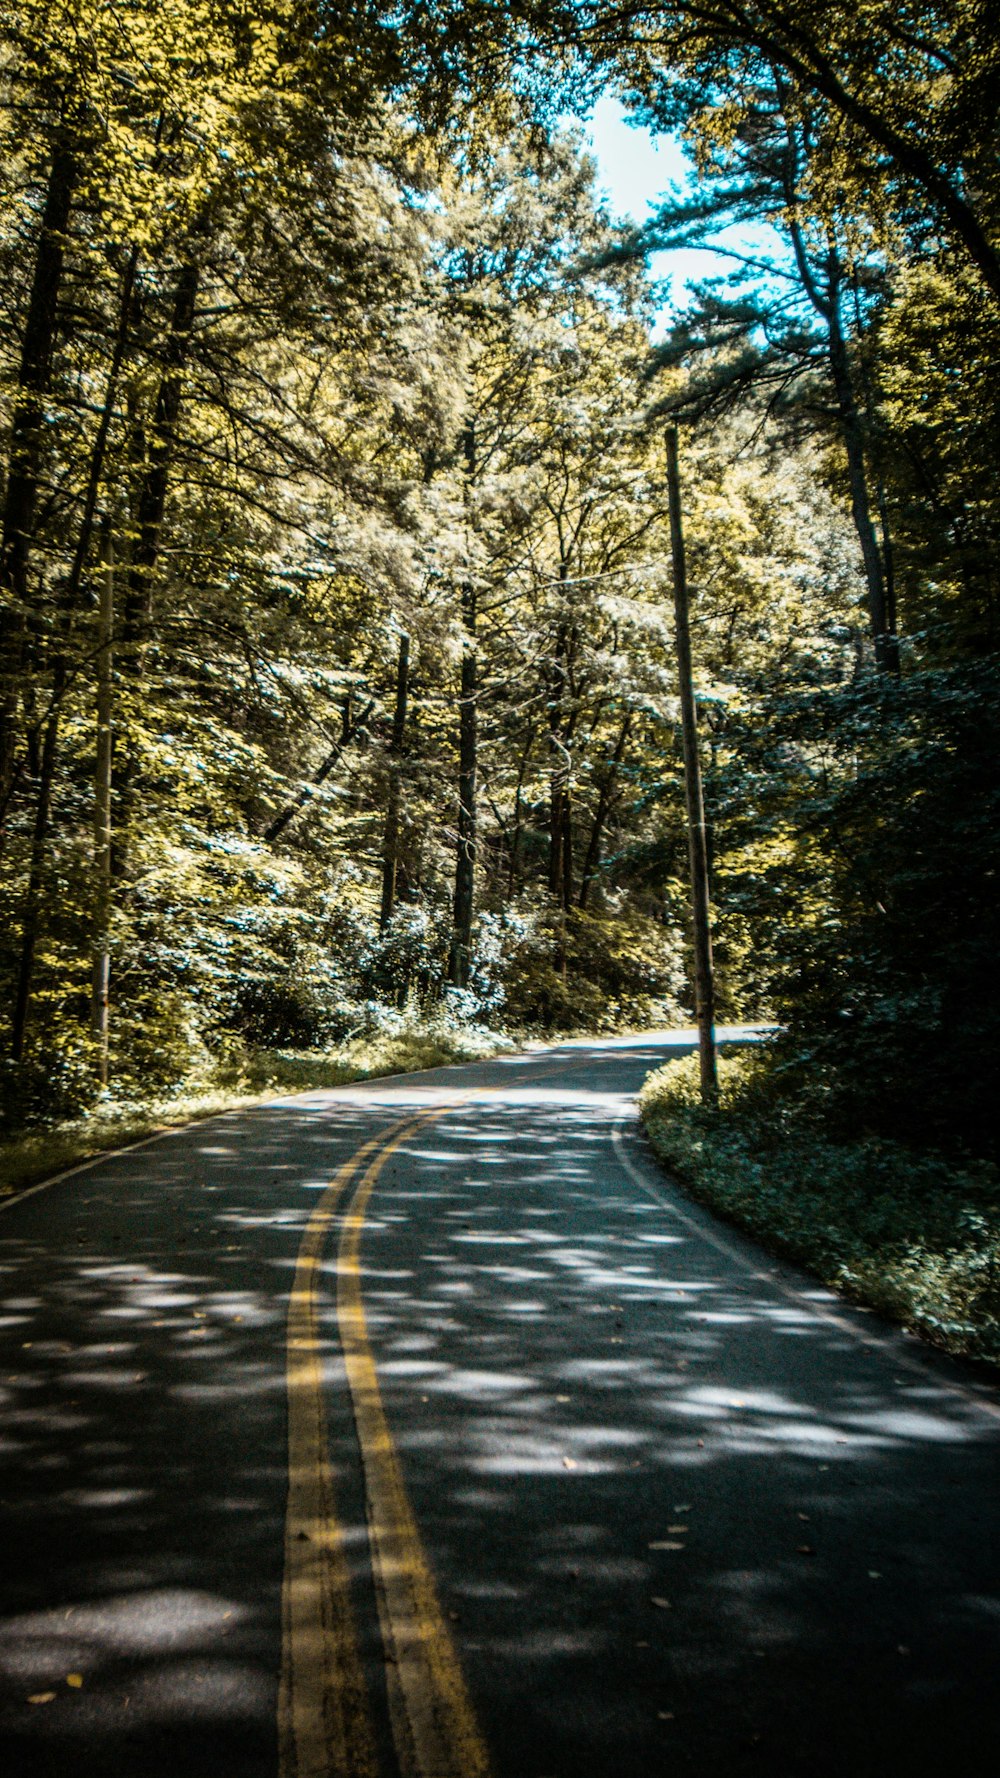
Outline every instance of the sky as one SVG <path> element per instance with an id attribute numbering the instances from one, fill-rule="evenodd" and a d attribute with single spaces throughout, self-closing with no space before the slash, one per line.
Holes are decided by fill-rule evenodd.
<path id="1" fill-rule="evenodd" d="M 689 190 L 696 178 L 693 162 L 676 136 L 655 136 L 647 129 L 629 124 L 623 106 L 611 96 L 600 99 L 584 132 L 599 169 L 599 182 L 610 198 L 613 214 L 644 222 L 657 199 L 674 189 Z M 667 285 L 660 321 L 665 324 L 672 313 L 685 306 L 688 282 L 730 270 L 734 262 L 712 250 L 685 248 L 654 255 L 650 264 L 653 276 Z M 744 250 L 781 249 L 779 240 L 771 228 L 742 226 L 725 231 L 720 238 Z"/>

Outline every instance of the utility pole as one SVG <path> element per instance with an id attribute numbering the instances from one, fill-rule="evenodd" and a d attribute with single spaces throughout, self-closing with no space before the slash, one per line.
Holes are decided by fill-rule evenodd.
<path id="1" fill-rule="evenodd" d="M 394 718 L 389 753 L 389 773 L 387 803 L 383 843 L 383 868 L 380 919 L 380 930 L 384 931 L 393 913 L 396 897 L 398 865 L 401 787 L 409 681 L 409 662 L 410 640 L 406 631 L 399 635 Z"/>
<path id="2" fill-rule="evenodd" d="M 478 669 L 476 644 L 477 588 L 470 574 L 461 591 L 463 638 L 459 724 L 458 825 L 452 933 L 448 971 L 449 984 L 466 989 L 471 971 L 477 837 L 478 710 Z M 471 420 L 464 433 L 467 526 L 476 466 L 476 433 Z"/>
<path id="3" fill-rule="evenodd" d="M 113 679 L 112 645 L 114 612 L 114 545 L 109 521 L 104 528 L 102 570 L 100 574 L 96 665 L 97 675 L 97 734 L 94 808 L 94 931 L 91 1024 L 98 1051 L 98 1070 L 102 1088 L 108 1085 L 109 1037 L 110 932 L 112 861 L 111 795 L 112 791 L 112 713 Z"/>
<path id="4" fill-rule="evenodd" d="M 670 426 L 666 434 L 668 488 L 675 617 L 675 637 L 681 710 L 693 924 L 696 1008 L 699 1039 L 701 1094 L 704 1103 L 716 1103 L 718 1095 L 714 1022 L 714 991 L 710 928 L 707 835 L 698 748 L 696 708 L 692 676 L 686 568 L 681 512 L 677 427 Z"/>
<path id="5" fill-rule="evenodd" d="M 449 962 L 449 982 L 458 987 L 468 987 L 472 957 L 472 933 L 477 842 L 478 680 L 476 645 L 477 595 L 473 583 L 467 583 L 462 592 L 462 611 L 464 627 L 459 715 L 459 808 L 452 938 Z"/>

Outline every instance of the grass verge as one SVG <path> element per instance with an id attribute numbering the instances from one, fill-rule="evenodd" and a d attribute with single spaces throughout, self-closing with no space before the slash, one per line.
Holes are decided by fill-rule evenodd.
<path id="1" fill-rule="evenodd" d="M 801 1110 L 776 1098 L 768 1080 L 766 1058 L 750 1053 L 720 1059 L 720 1107 L 712 1111 L 700 1105 L 696 1056 L 674 1062 L 648 1076 L 640 1097 L 640 1113 L 657 1157 L 683 1180 L 695 1197 L 755 1236 L 767 1247 L 802 1264 L 830 1286 L 871 1307 L 951 1353 L 1000 1365 L 1000 1174 L 986 1163 L 961 1168 L 937 1156 L 918 1155 L 897 1144 L 870 1140 L 834 1144 Z"/>
<path id="2" fill-rule="evenodd" d="M 186 1082 L 169 1095 L 143 1100 L 106 1100 L 82 1117 L 22 1132 L 0 1141 L 0 1200 L 103 1152 L 120 1148 L 166 1129 L 280 1094 L 300 1092 L 486 1058 L 514 1047 L 509 1038 L 477 1029 L 412 1027 L 356 1038 L 339 1050 L 306 1052 L 276 1051 L 247 1051 Z"/>

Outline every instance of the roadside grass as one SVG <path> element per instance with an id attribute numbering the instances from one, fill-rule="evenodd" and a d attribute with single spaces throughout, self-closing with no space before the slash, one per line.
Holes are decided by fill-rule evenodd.
<path id="1" fill-rule="evenodd" d="M 768 1077 L 766 1057 L 750 1052 L 720 1059 L 720 1102 L 717 1111 L 700 1104 L 696 1056 L 672 1062 L 648 1076 L 640 1097 L 640 1112 L 649 1139 L 660 1160 L 681 1178 L 693 1196 L 753 1235 L 767 1248 L 802 1264 L 830 1286 L 877 1311 L 951 1353 L 1000 1365 L 1000 1173 L 985 1162 L 961 1167 L 937 1155 L 921 1155 L 887 1141 L 832 1142 L 801 1109 L 777 1096 Z"/>
<path id="2" fill-rule="evenodd" d="M 273 1097 L 486 1058 L 515 1048 L 511 1038 L 477 1028 L 406 1024 L 401 1027 L 355 1038 L 339 1049 L 326 1051 L 239 1050 L 180 1084 L 176 1091 L 158 1097 L 103 1100 L 85 1116 L 25 1130 L 0 1141 L 0 1199 L 8 1198 L 24 1188 L 109 1150 L 118 1149 L 167 1129 Z"/>

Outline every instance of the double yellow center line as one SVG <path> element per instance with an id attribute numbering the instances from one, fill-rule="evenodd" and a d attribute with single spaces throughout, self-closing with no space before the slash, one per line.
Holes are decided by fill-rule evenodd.
<path id="1" fill-rule="evenodd" d="M 315 1207 L 302 1238 L 289 1304 L 287 1361 L 289 1489 L 286 1525 L 282 1665 L 279 1698 L 280 1778 L 378 1778 L 379 1767 L 368 1694 L 355 1629 L 343 1532 L 338 1520 L 329 1458 L 318 1298 L 323 1249 L 335 1214 L 354 1186 L 341 1226 L 337 1271 L 337 1323 L 362 1460 L 371 1557 L 385 1658 L 391 1723 L 401 1778 L 489 1778 L 489 1760 L 422 1545 L 383 1405 L 368 1333 L 361 1286 L 360 1243 L 369 1198 L 385 1163 L 423 1124 L 453 1108 L 451 1104 L 405 1118 L 361 1147 L 338 1171 Z"/>

